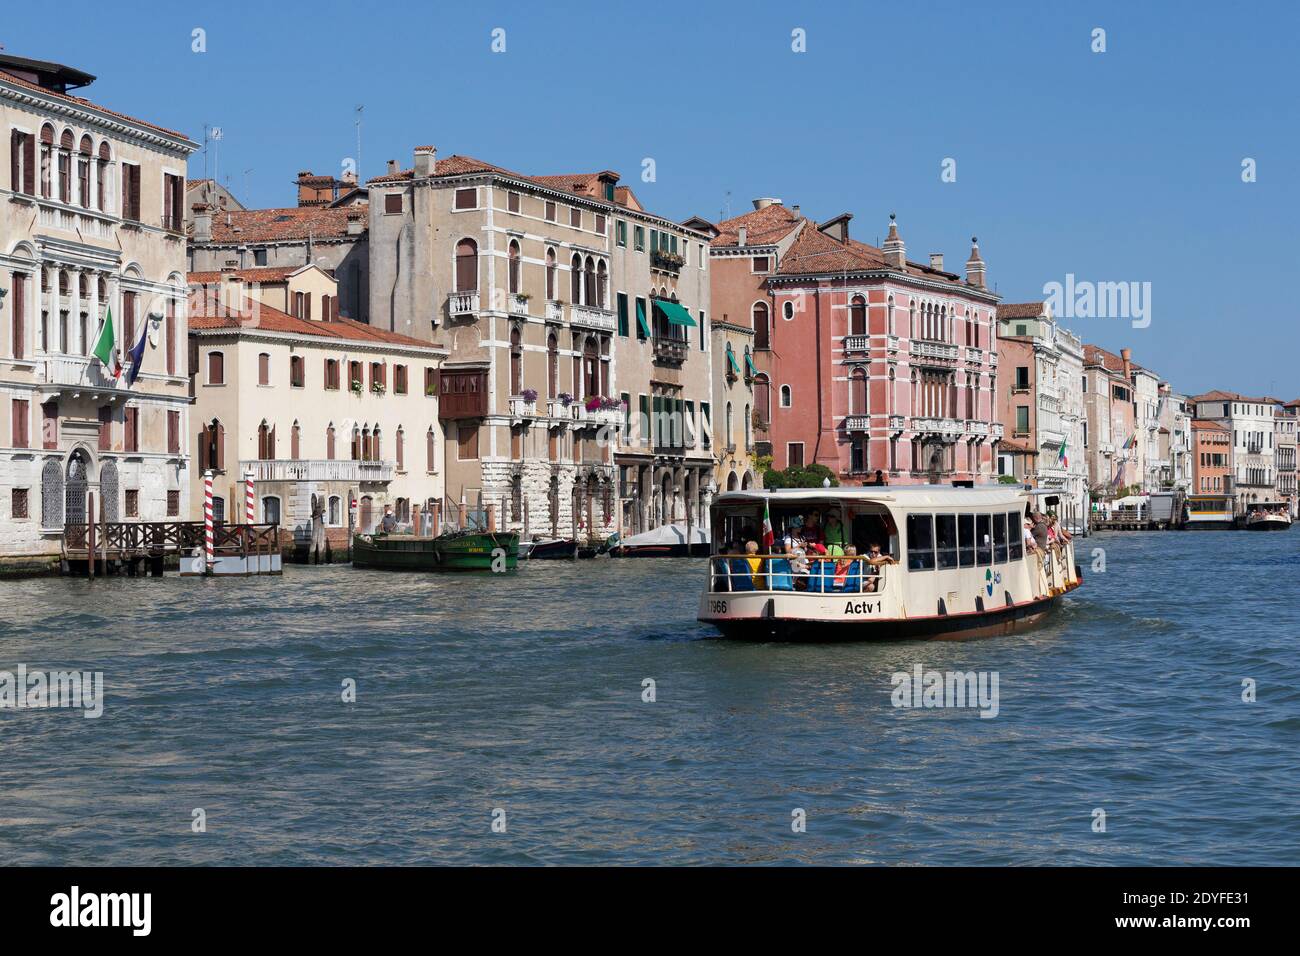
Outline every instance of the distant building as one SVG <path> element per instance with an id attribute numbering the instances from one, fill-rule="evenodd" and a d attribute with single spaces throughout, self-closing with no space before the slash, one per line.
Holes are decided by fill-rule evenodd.
<path id="1" fill-rule="evenodd" d="M 1193 494 L 1232 494 L 1232 468 L 1231 429 L 1226 422 L 1207 419 L 1196 419 L 1191 422 L 1193 464 L 1192 475 L 1192 486 L 1188 492 Z"/>
<path id="2" fill-rule="evenodd" d="M 256 522 L 279 522 L 284 549 L 305 548 L 311 532 L 313 497 L 322 514 L 332 548 L 346 548 L 349 499 L 357 500 L 356 529 L 371 532 L 389 504 L 400 521 L 409 521 L 414 507 L 429 509 L 442 501 L 444 469 L 437 383 L 446 348 L 332 315 L 294 316 L 250 298 L 248 284 L 233 275 L 208 285 L 193 285 L 190 300 L 190 369 L 196 426 L 191 438 L 198 473 L 214 470 L 215 507 L 220 519 L 242 524 L 244 512 L 244 474 L 251 473 L 256 481 Z M 202 481 L 195 481 L 187 510 L 194 520 L 202 516 Z"/>
<path id="3" fill-rule="evenodd" d="M 1292 516 L 1296 516 L 1300 507 L 1300 496 L 1297 485 L 1297 418 L 1300 413 L 1300 399 L 1275 406 L 1276 480 L 1277 498 L 1288 502 Z"/>
<path id="4" fill-rule="evenodd" d="M 873 481 L 878 471 L 887 482 L 991 481 L 1001 427 L 993 418 L 999 355 L 993 327 L 997 296 L 986 287 L 984 261 L 974 243 L 963 276 L 945 270 L 941 254 L 931 254 L 928 264 L 908 261 L 902 236 L 891 219 L 887 241 L 879 248 L 850 238 L 850 212 L 817 223 L 777 200 L 760 199 L 752 212 L 720 222 L 711 244 L 711 262 L 724 273 L 715 281 L 720 311 L 753 328 L 753 421 L 766 425 L 756 436 L 777 469 L 819 463 L 831 469 L 845 485 Z M 742 406 L 734 408 L 726 444 L 749 443 L 752 425 Z"/>
<path id="5" fill-rule="evenodd" d="M 1083 400 L 1085 416 L 1084 446 L 1087 456 L 1089 480 L 1094 500 L 1115 497 L 1120 490 L 1141 484 L 1143 475 L 1140 446 L 1143 440 L 1138 434 L 1132 379 L 1133 367 L 1130 350 L 1124 348 L 1119 356 L 1093 345 L 1085 345 L 1083 363 Z"/>
<path id="6" fill-rule="evenodd" d="M 184 135 L 111 110 L 68 92 L 92 84 L 94 76 L 59 64 L 0 54 L 0 167 L 5 201 L 0 204 L 0 393 L 6 406 L 0 421 L 0 563 L 43 565 L 59 558 L 65 524 L 85 524 L 89 495 L 95 495 L 95 519 L 158 521 L 181 518 L 193 477 L 186 443 L 190 414 L 185 371 L 186 318 L 182 221 L 187 158 L 198 146 Z M 145 334 L 140 373 L 133 386 L 110 378 L 92 352 L 102 325 L 111 309 L 116 359 L 129 367 L 129 352 Z"/>
<path id="7" fill-rule="evenodd" d="M 1247 503 L 1276 500 L 1277 493 L 1276 432 L 1276 409 L 1281 403 L 1276 399 L 1268 397 L 1249 397 L 1233 392 L 1215 390 L 1190 398 L 1196 419 L 1223 421 L 1231 431 L 1232 475 L 1237 512 L 1244 512 Z"/>

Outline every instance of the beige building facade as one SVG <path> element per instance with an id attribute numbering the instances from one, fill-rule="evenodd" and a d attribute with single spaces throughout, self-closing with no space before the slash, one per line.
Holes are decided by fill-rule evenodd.
<path id="1" fill-rule="evenodd" d="M 187 447 L 190 413 L 184 363 L 186 336 L 183 211 L 187 157 L 198 147 L 186 136 L 93 104 L 67 91 L 88 85 L 95 78 L 66 66 L 0 54 L 0 263 L 0 396 L 7 407 L 0 421 L 0 564 L 41 567 L 59 559 L 64 525 L 86 522 L 88 496 L 94 494 L 97 517 L 112 521 L 162 521 L 182 518 L 193 477 Z M 111 309 L 117 358 L 129 368 L 129 351 L 144 335 L 145 345 L 136 381 L 112 380 L 91 353 L 103 320 Z"/>

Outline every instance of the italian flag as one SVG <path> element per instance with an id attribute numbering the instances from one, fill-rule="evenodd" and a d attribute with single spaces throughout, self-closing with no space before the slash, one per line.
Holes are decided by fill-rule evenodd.
<path id="1" fill-rule="evenodd" d="M 106 311 L 106 317 L 92 351 L 92 355 L 98 359 L 109 376 L 116 380 L 121 374 L 122 368 L 116 356 L 114 331 L 111 316 L 111 307 Z"/>
<path id="2" fill-rule="evenodd" d="M 774 535 L 767 502 L 765 501 L 763 522 L 762 529 L 762 537 L 764 548 L 770 551 L 774 543 Z"/>
<path id="3" fill-rule="evenodd" d="M 1063 468 L 1069 469 L 1068 461 L 1067 448 L 1068 440 L 1063 440 L 1062 445 L 1061 445 L 1058 458 Z"/>

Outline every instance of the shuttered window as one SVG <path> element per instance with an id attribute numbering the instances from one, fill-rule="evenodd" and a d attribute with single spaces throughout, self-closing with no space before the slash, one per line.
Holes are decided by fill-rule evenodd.
<path id="1" fill-rule="evenodd" d="M 14 399 L 11 406 L 12 412 L 12 446 L 16 448 L 27 448 L 29 444 L 28 424 L 30 411 L 28 400 Z"/>

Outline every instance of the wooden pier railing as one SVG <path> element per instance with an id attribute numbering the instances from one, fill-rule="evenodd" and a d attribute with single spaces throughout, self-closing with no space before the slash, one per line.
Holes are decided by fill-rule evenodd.
<path id="1" fill-rule="evenodd" d="M 202 521 L 192 522 L 108 522 L 94 524 L 94 555 L 96 560 L 122 560 L 170 555 L 187 555 L 204 546 L 205 526 Z M 278 524 L 231 525 L 219 524 L 214 528 L 214 552 L 217 556 L 233 555 L 272 554 L 278 549 Z M 80 561 L 88 559 L 90 537 L 88 524 L 65 524 L 63 540 L 63 555 L 65 560 Z"/>

